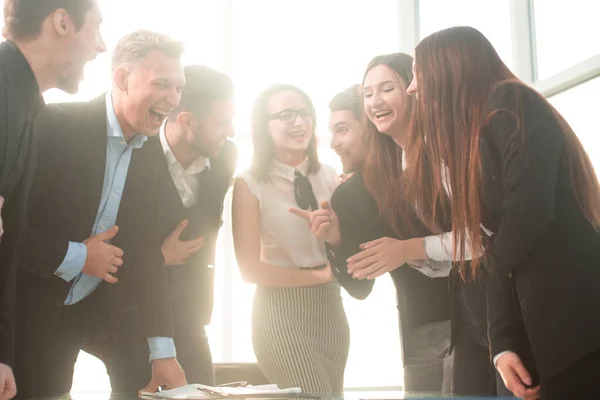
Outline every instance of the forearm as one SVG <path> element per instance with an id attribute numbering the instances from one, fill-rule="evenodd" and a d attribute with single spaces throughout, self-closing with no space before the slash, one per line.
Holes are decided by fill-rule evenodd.
<path id="1" fill-rule="evenodd" d="M 142 333 L 146 338 L 159 337 L 173 338 L 173 325 L 172 314 L 170 306 L 167 279 L 167 268 L 164 268 L 164 259 L 157 241 L 153 246 L 142 246 L 134 251 L 138 254 L 129 258 L 131 265 L 134 271 L 134 279 L 139 283 L 136 287 L 135 297 L 134 301 L 139 311 L 140 324 Z"/>
<path id="2" fill-rule="evenodd" d="M 309 286 L 326 283 L 325 275 L 323 274 L 322 270 L 304 269 L 284 267 L 256 261 L 250 262 L 242 260 L 238 260 L 243 278 L 247 282 L 266 287 L 298 287 Z"/>
<path id="3" fill-rule="evenodd" d="M 424 238 L 424 250 L 428 259 L 440 262 L 447 261 L 456 261 L 460 260 L 460 249 L 458 249 L 458 253 L 456 259 L 454 255 L 453 232 L 446 232 L 441 234 L 428 236 Z M 468 235 L 465 239 L 465 245 L 463 257 L 465 261 L 473 259 L 473 252 L 469 245 L 469 239 Z M 483 249 L 479 249 L 476 253 L 475 257 L 479 257 L 483 253 Z"/>
<path id="4" fill-rule="evenodd" d="M 513 283 L 511 278 L 504 276 L 500 276 L 492 273 L 486 275 L 484 279 L 487 309 L 488 336 L 490 343 L 490 356 L 492 359 L 496 356 L 506 351 L 510 351 L 517 352 L 520 343 L 522 339 L 518 318 L 518 312 L 515 307 L 513 295 Z"/>

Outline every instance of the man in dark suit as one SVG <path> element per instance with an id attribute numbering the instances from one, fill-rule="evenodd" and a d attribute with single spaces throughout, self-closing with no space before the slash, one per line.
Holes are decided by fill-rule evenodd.
<path id="1" fill-rule="evenodd" d="M 180 361 L 190 382 L 214 385 L 214 373 L 211 354 L 205 327 L 210 322 L 213 308 L 215 251 L 217 235 L 222 222 L 223 201 L 230 185 L 237 161 L 237 147 L 227 138 L 233 135 L 232 121 L 233 113 L 233 84 L 229 77 L 215 70 L 202 66 L 186 66 L 185 71 L 186 83 L 179 108 L 170 115 L 160 133 L 160 138 L 165 157 L 162 164 L 165 199 L 162 208 L 164 215 L 164 232 L 169 235 L 162 248 L 168 274 L 172 308 L 175 324 L 175 339 Z"/>
<path id="2" fill-rule="evenodd" d="M 123 37 L 115 48 L 112 61 L 113 79 L 111 91 L 89 102 L 52 105 L 38 119 L 36 129 L 39 145 L 38 169 L 32 189 L 25 234 L 19 242 L 19 262 L 17 307 L 16 376 L 23 398 L 62 395 L 70 390 L 74 366 L 79 350 L 83 348 L 105 361 L 114 391 L 136 392 L 148 382 L 149 359 L 139 360 L 123 357 L 124 351 L 132 346 L 148 346 L 142 341 L 131 340 L 141 336 L 148 339 L 152 374 L 151 387 L 159 384 L 175 387 L 186 383 L 184 374 L 176 359 L 163 258 L 160 249 L 163 239 L 158 231 L 158 159 L 162 156 L 156 136 L 166 116 L 178 106 L 185 81 L 180 59 L 183 50 L 180 44 L 161 34 L 147 31 L 137 31 Z"/>
<path id="3" fill-rule="evenodd" d="M 4 221 L 0 218 L 0 237 L 5 230 L 7 234 L 0 246 L 0 355 L 0 371 L 0 399 L 7 386 L 14 389 L 14 380 L 7 382 L 13 374 L 5 364 L 12 364 L 14 355 L 14 307 L 16 264 L 13 259 L 14 239 L 19 236 L 24 225 L 25 209 L 35 168 L 35 144 L 32 133 L 33 121 L 44 105 L 41 93 L 51 88 L 58 88 L 74 94 L 83 76 L 84 65 L 99 53 L 106 50 L 98 29 L 102 19 L 95 0 L 76 2 L 65 0 L 47 0 L 43 2 L 31 0 L 5 0 L 3 35 L 7 40 L 0 45 L 0 210 L 4 209 Z"/>

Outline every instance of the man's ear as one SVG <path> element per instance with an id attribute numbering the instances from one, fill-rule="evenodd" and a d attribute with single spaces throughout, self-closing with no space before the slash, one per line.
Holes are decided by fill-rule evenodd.
<path id="1" fill-rule="evenodd" d="M 192 113 L 188 111 L 183 111 L 177 114 L 177 122 L 186 133 L 192 129 Z"/>
<path id="2" fill-rule="evenodd" d="M 52 13 L 47 17 L 51 19 L 52 25 L 56 33 L 61 37 L 67 35 L 70 31 L 75 29 L 75 27 L 72 19 L 65 9 L 59 8 L 52 12 Z"/>
<path id="3" fill-rule="evenodd" d="M 119 67 L 114 71 L 113 76 L 113 80 L 116 87 L 120 90 L 126 92 L 128 88 L 128 81 L 129 71 L 124 67 Z"/>

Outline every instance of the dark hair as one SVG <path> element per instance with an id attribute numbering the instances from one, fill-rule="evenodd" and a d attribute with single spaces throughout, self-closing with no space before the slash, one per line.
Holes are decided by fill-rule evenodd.
<path id="1" fill-rule="evenodd" d="M 376 127 L 369 119 L 365 118 L 367 142 L 367 154 L 363 176 L 367 188 L 377 203 L 380 215 L 389 225 L 400 238 L 404 239 L 437 233 L 441 233 L 444 229 L 425 229 L 416 216 L 413 202 L 407 202 L 403 195 L 404 177 L 403 161 L 405 155 L 402 149 L 390 135 L 379 132 Z M 412 67 L 413 59 L 410 55 L 403 53 L 394 53 L 374 57 L 368 65 L 364 75 L 365 79 L 369 71 L 379 65 L 384 65 L 391 68 L 401 81 L 401 89 L 407 103 L 406 112 L 407 125 L 405 135 L 409 137 L 414 134 L 413 126 L 415 122 L 416 102 L 413 96 L 408 96 L 405 91 L 413 78 Z M 443 228 L 450 229 L 449 221 L 443 224 Z M 430 173 L 430 167 L 426 165 L 424 173 Z M 407 159 L 407 168 L 412 168 Z"/>
<path id="2" fill-rule="evenodd" d="M 335 95 L 329 103 L 330 112 L 349 110 L 358 121 L 362 120 L 363 111 L 362 98 L 360 90 L 360 85 L 356 84 Z"/>
<path id="3" fill-rule="evenodd" d="M 70 15 L 74 22 L 77 30 L 81 29 L 84 23 L 86 15 L 94 6 L 96 0 L 5 0 L 4 5 L 4 18 L 3 37 L 14 40 L 29 40 L 37 38 L 40 35 L 43 22 L 50 14 L 59 9 L 63 9 Z"/>
<path id="4" fill-rule="evenodd" d="M 439 198 L 443 190 L 442 164 L 448 167 L 447 176 L 453 198 L 451 212 L 454 237 L 454 250 L 461 262 L 461 272 L 465 273 L 467 268 L 464 258 L 465 243 L 472 249 L 479 249 L 483 246 L 480 231 L 483 207 L 481 192 L 481 158 L 479 143 L 481 131 L 494 115 L 504 111 L 513 118 L 516 126 L 515 138 L 523 140 L 526 134 L 522 93 L 544 105 L 556 119 L 564 134 L 565 142 L 564 154 L 569 174 L 572 178 L 575 196 L 584 214 L 594 227 L 600 227 L 599 184 L 591 163 L 576 135 L 566 122 L 542 95 L 527 86 L 515 76 L 503 62 L 490 42 L 482 33 L 471 27 L 453 27 L 435 33 L 423 39 L 415 48 L 419 99 L 418 114 L 420 133 L 411 147 L 411 154 L 424 149 L 431 158 L 420 162 L 407 176 L 407 193 L 413 195 L 416 203 L 422 203 L 423 188 L 433 193 L 433 200 Z M 514 94 L 510 109 L 488 109 L 490 94 L 501 86 L 508 87 Z M 436 225 L 438 220 L 431 210 L 423 207 L 422 220 L 429 225 Z M 425 163 L 431 164 L 434 179 L 422 176 L 419 166 Z M 473 275 L 480 266 L 481 258 L 476 258 L 469 264 Z"/>
<path id="5" fill-rule="evenodd" d="M 200 65 L 189 65 L 184 68 L 186 83 L 182 95 L 179 107 L 174 111 L 177 113 L 186 110 L 198 115 L 205 113 L 213 102 L 220 100 L 228 100 L 232 98 L 234 89 L 232 80 L 225 74 L 214 69 Z"/>
<path id="6" fill-rule="evenodd" d="M 267 109 L 268 103 L 271 97 L 276 94 L 287 91 L 292 91 L 300 95 L 306 102 L 313 121 L 313 132 L 307 148 L 306 153 L 309 163 L 308 173 L 316 173 L 320 168 L 317 152 L 316 123 L 316 113 L 313 102 L 307 94 L 296 86 L 285 84 L 275 84 L 261 93 L 255 102 L 252 113 L 251 131 L 254 148 L 251 169 L 253 176 L 259 181 L 266 180 L 274 155 L 274 144 L 268 130 L 268 120 Z"/>
<path id="7" fill-rule="evenodd" d="M 184 50 L 183 44 L 179 41 L 174 40 L 167 36 L 161 33 L 145 30 L 137 30 L 122 37 L 118 42 L 113 52 L 112 61 L 112 69 L 114 70 L 125 64 L 136 63 L 144 59 L 151 51 L 156 50 L 164 53 L 173 58 L 180 58 Z"/>

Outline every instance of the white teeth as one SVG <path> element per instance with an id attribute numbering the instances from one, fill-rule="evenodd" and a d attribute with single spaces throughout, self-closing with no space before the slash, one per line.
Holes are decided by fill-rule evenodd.
<path id="1" fill-rule="evenodd" d="M 164 117 L 168 116 L 169 112 L 168 111 L 164 111 L 155 109 L 150 109 L 154 112 L 158 114 L 159 114 Z"/>
<path id="2" fill-rule="evenodd" d="M 380 118 L 391 114 L 391 111 L 376 111 L 378 112 L 374 112 L 374 116 L 377 118 Z"/>

